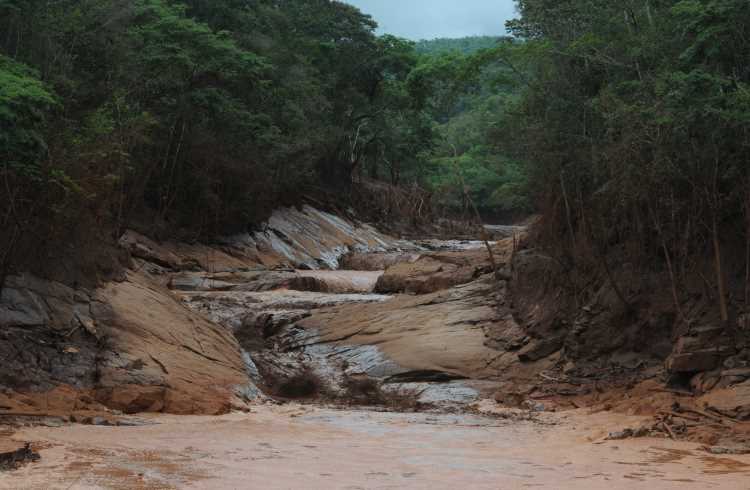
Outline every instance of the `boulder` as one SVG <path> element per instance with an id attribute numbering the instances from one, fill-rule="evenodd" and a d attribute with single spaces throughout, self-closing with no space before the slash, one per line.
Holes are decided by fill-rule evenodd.
<path id="1" fill-rule="evenodd" d="M 699 351 L 673 354 L 667 359 L 667 369 L 672 373 L 694 373 L 706 371 L 710 371 L 718 367 L 721 359 L 720 354 L 716 349 L 704 349 Z"/>
<path id="2" fill-rule="evenodd" d="M 141 411 L 161 411 L 177 413 L 219 414 L 229 410 L 236 389 L 249 381 L 241 351 L 235 338 L 224 328 L 207 320 L 186 308 L 165 288 L 158 286 L 143 273 L 129 272 L 125 282 L 108 284 L 95 292 L 95 300 L 108 307 L 97 310 L 96 320 L 107 339 L 107 349 L 100 355 L 99 376 L 97 387 L 97 400 L 106 405 L 130 413 Z"/>
<path id="3" fill-rule="evenodd" d="M 424 253 L 415 261 L 400 263 L 388 268 L 378 281 L 375 291 L 386 294 L 403 292 L 411 294 L 427 294 L 454 286 L 468 283 L 487 273 L 493 272 L 488 252 L 484 242 L 472 242 L 480 245 L 458 250 L 440 251 Z M 496 266 L 500 272 L 508 262 L 512 253 L 513 245 L 511 239 L 492 244 L 492 248 Z"/>
<path id="4" fill-rule="evenodd" d="M 83 396 L 93 392 L 98 402 L 125 412 L 162 411 L 177 413 L 223 413 L 235 400 L 235 393 L 249 382 L 244 361 L 238 343 L 226 329 L 210 322 L 185 307 L 157 280 L 142 270 L 128 273 L 124 281 L 110 282 L 91 293 L 26 275 L 9 277 L 0 300 L 0 358 L 5 359 L 0 377 L 0 386 L 45 397 L 47 403 L 61 411 L 75 410 Z M 98 403 L 91 399 L 86 405 Z"/>
<path id="5" fill-rule="evenodd" d="M 182 261 L 180 257 L 167 248 L 140 234 L 132 230 L 127 230 L 120 239 L 120 246 L 129 251 L 133 256 L 159 265 L 169 269 L 178 270 L 181 266 Z"/>
<path id="6" fill-rule="evenodd" d="M 450 263 L 446 263 L 431 257 L 426 256 L 413 263 L 403 263 L 390 267 L 378 280 L 375 289 L 378 293 L 385 294 L 397 293 L 426 294 L 449 288 L 452 286 L 469 282 L 476 278 L 477 268 L 468 265 L 462 266 Z"/>
<path id="7" fill-rule="evenodd" d="M 295 277 L 289 283 L 289 288 L 295 290 L 342 294 L 351 293 L 369 293 L 374 291 L 377 282 L 382 275 L 382 272 L 376 271 L 298 271 Z"/>
<path id="8" fill-rule="evenodd" d="M 518 353 L 518 357 L 521 362 L 534 362 L 549 356 L 560 350 L 564 344 L 564 337 L 562 336 L 553 337 L 544 339 L 534 339 L 521 349 Z"/>

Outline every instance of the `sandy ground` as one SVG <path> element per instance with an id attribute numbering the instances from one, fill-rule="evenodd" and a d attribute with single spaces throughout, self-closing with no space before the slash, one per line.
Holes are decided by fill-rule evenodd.
<path id="1" fill-rule="evenodd" d="M 0 474 L 0 489 L 156 489 L 179 488 L 212 489 L 513 489 L 534 488 L 586 490 L 591 489 L 750 489 L 750 456 L 711 456 L 692 444 L 659 439 L 602 441 L 605 432 L 636 423 L 638 419 L 606 414 L 588 415 L 584 411 L 542 415 L 539 421 L 519 421 L 467 415 L 401 414 L 366 411 L 347 411 L 291 405 L 256 407 L 252 413 L 212 417 L 152 416 L 153 425 L 138 427 L 69 426 L 58 428 L 27 428 L 12 436 L 18 441 L 34 441 L 43 459 L 12 473 Z"/>

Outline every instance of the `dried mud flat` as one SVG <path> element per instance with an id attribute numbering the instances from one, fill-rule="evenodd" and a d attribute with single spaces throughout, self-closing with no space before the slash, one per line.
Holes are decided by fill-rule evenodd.
<path id="1" fill-rule="evenodd" d="M 11 436 L 18 441 L 32 441 L 42 460 L 0 475 L 0 489 L 86 489 L 103 488 L 150 489 L 181 488 L 212 489 L 314 489 L 449 488 L 494 489 L 539 488 L 562 489 L 741 489 L 750 487 L 750 456 L 715 456 L 702 452 L 698 445 L 650 438 L 605 442 L 608 428 L 636 423 L 642 419 L 605 413 L 591 415 L 582 411 L 539 414 L 532 420 L 464 414 L 404 413 L 343 410 L 295 405 L 258 407 L 248 414 L 237 413 L 219 417 L 191 416 L 152 416 L 153 425 L 127 427 L 69 426 L 57 428 L 27 428 Z"/>

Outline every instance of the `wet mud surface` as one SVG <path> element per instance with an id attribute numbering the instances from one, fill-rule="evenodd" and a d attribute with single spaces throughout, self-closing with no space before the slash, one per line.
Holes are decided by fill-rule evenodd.
<path id="1" fill-rule="evenodd" d="M 572 489 L 746 489 L 750 470 L 750 456 L 715 457 L 702 452 L 696 445 L 657 439 L 603 441 L 602 432 L 616 420 L 622 424 L 622 416 L 576 412 L 561 414 L 542 414 L 531 420 L 468 415 L 339 410 L 296 405 L 256 407 L 252 413 L 210 417 L 153 416 L 154 425 L 139 427 L 94 427 L 30 428 L 17 433 L 13 439 L 30 440 L 42 456 L 42 460 L 0 477 L 0 488 L 57 489 L 122 488 L 147 489 L 158 488 L 267 489 L 309 488 L 313 489 L 442 488 L 502 489 L 529 488 Z"/>

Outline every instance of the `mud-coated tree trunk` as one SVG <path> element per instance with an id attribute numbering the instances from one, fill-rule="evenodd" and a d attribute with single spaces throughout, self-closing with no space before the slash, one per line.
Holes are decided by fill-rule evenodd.
<path id="1" fill-rule="evenodd" d="M 714 252 L 714 262 L 718 293 L 719 298 L 718 301 L 722 323 L 726 324 L 729 318 L 727 305 L 726 290 L 723 271 L 720 244 L 718 233 L 718 227 L 717 223 L 716 212 L 714 211 L 712 218 L 712 237 Z"/>

